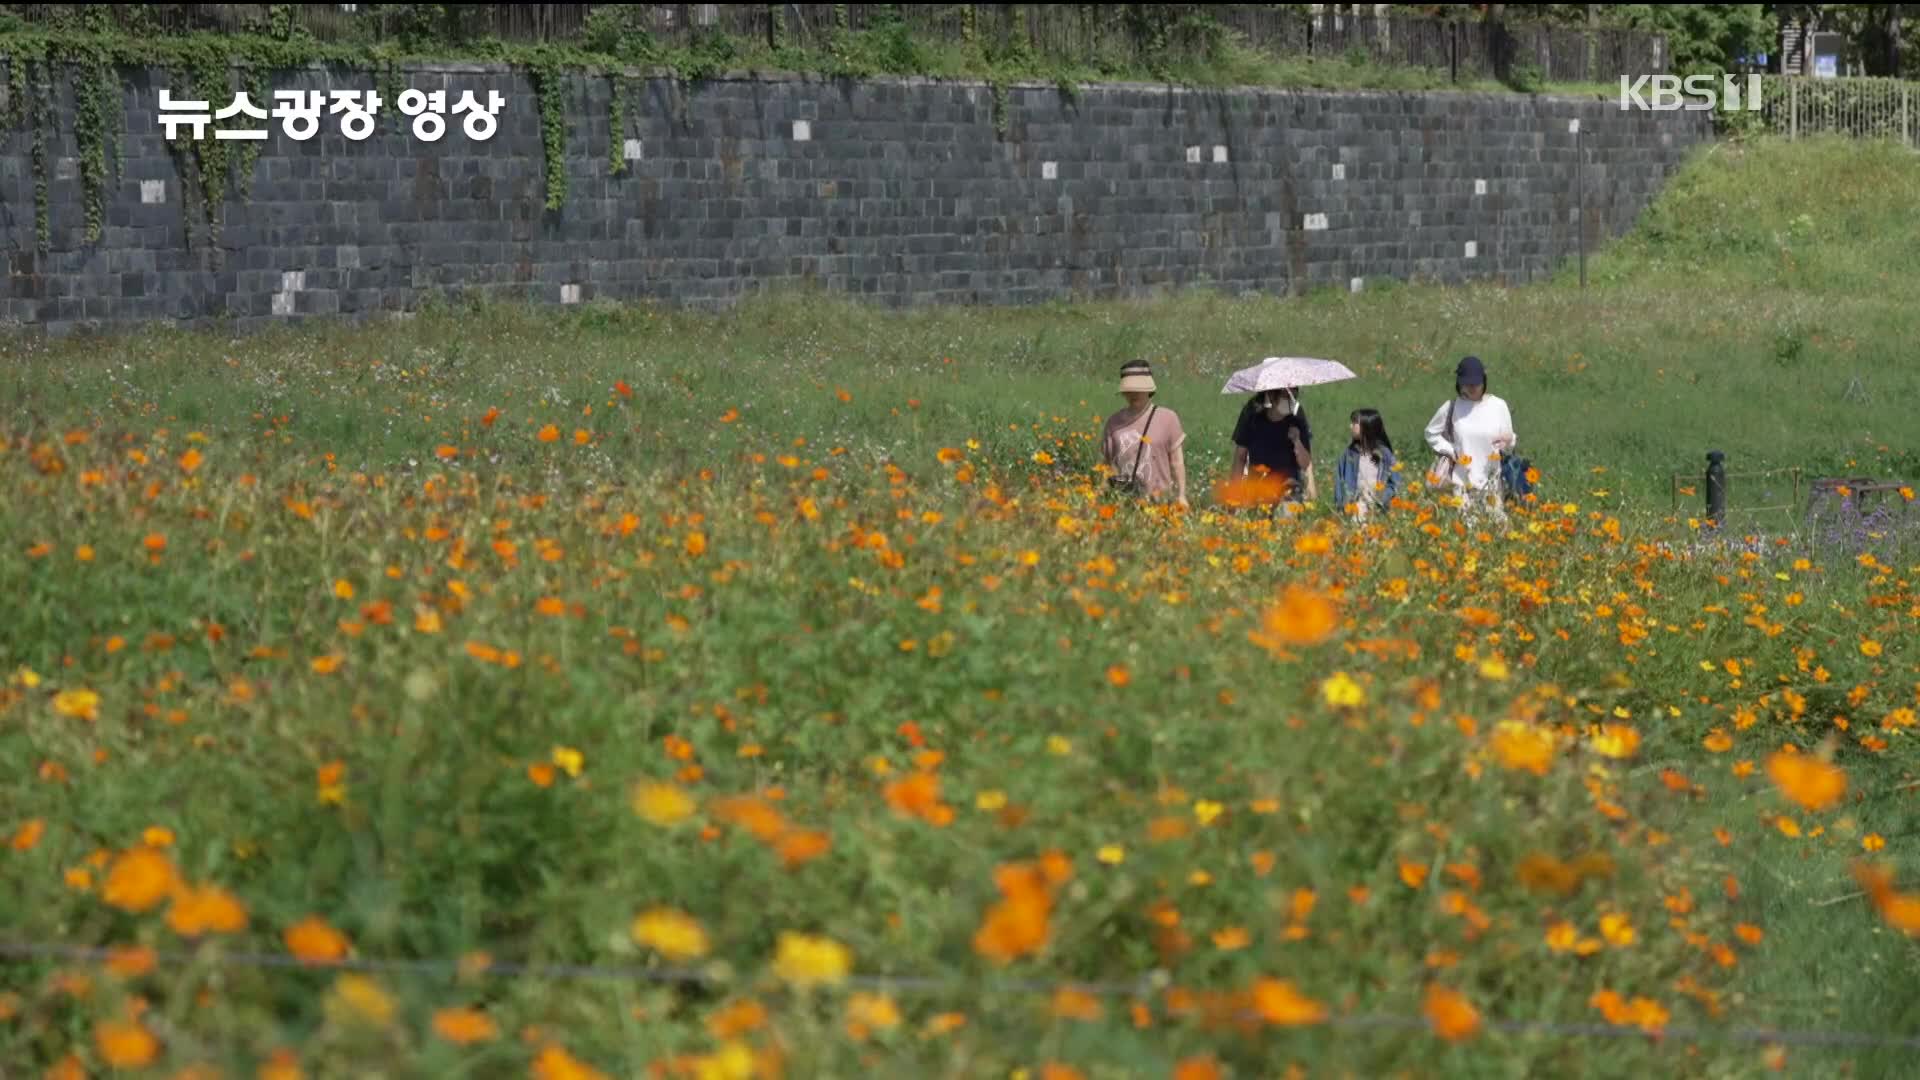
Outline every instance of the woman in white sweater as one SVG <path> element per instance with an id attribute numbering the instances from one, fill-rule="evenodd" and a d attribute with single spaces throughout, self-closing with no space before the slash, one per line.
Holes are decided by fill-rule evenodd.
<path id="1" fill-rule="evenodd" d="M 1508 452 L 1518 443 L 1507 402 L 1487 392 L 1484 366 L 1477 356 L 1465 357 L 1456 368 L 1456 396 L 1436 412 L 1424 430 L 1428 444 L 1441 459 L 1428 481 L 1446 483 L 1470 502 L 1488 502 L 1497 514 L 1500 510 L 1500 473 L 1495 455 Z"/>

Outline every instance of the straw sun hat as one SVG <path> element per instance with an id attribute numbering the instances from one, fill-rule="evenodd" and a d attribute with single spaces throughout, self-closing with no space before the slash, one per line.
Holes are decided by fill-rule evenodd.
<path id="1" fill-rule="evenodd" d="M 1153 393 L 1157 392 L 1157 386 L 1153 378 L 1150 365 L 1144 361 L 1134 361 L 1122 366 L 1119 393 L 1140 392 Z"/>

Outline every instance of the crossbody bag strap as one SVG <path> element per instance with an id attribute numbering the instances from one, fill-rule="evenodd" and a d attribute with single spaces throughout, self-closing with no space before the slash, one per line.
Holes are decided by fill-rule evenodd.
<path id="1" fill-rule="evenodd" d="M 1130 485 L 1135 482 L 1146 449 L 1152 421 L 1157 410 L 1157 404 L 1151 407 L 1146 421 L 1142 429 L 1140 445 L 1129 481 Z"/>

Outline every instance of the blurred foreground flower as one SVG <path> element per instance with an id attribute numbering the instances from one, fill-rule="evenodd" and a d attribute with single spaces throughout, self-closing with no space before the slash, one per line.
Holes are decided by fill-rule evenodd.
<path id="1" fill-rule="evenodd" d="M 1313 645 L 1325 641 L 1337 626 L 1338 612 L 1334 603 L 1324 593 L 1295 584 L 1289 584 L 1282 592 L 1277 602 L 1265 610 L 1259 630 L 1249 632 L 1249 640 L 1275 653 L 1287 648 Z"/>
<path id="2" fill-rule="evenodd" d="M 637 815 L 652 824 L 664 827 L 675 825 L 689 817 L 697 807 L 693 798 L 677 785 L 647 781 L 636 785 L 631 800 L 632 808 Z"/>
<path id="3" fill-rule="evenodd" d="M 654 908 L 640 914 L 632 923 L 631 934 L 636 943 L 652 948 L 670 959 L 681 960 L 706 956 L 710 946 L 706 933 L 696 920 L 682 912 L 665 908 Z"/>
<path id="4" fill-rule="evenodd" d="M 846 947 L 826 937 L 786 931 L 779 936 L 773 970 L 781 979 L 794 986 L 805 987 L 836 984 L 843 981 L 852 969 L 853 956 Z"/>
<path id="5" fill-rule="evenodd" d="M 1477 1010 L 1465 996 L 1455 990 L 1434 984 L 1427 988 L 1423 1001 L 1423 1012 L 1435 1033 L 1448 1041 L 1463 1041 L 1473 1036 L 1480 1029 L 1481 1019 Z"/>
<path id="6" fill-rule="evenodd" d="M 1770 756 L 1766 765 L 1767 773 L 1784 796 L 1810 811 L 1820 811 L 1835 805 L 1843 798 L 1847 788 L 1846 776 L 1842 770 L 1812 756 L 1793 752 L 1781 751 Z"/>

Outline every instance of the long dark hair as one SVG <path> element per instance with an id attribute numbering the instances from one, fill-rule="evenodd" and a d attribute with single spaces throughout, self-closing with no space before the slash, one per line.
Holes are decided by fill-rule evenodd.
<path id="1" fill-rule="evenodd" d="M 1377 461 L 1382 448 L 1390 453 L 1394 451 L 1381 414 L 1376 409 L 1362 408 L 1354 411 L 1351 415 L 1351 420 L 1359 425 L 1360 434 L 1351 444 L 1357 449 L 1374 455 Z"/>

